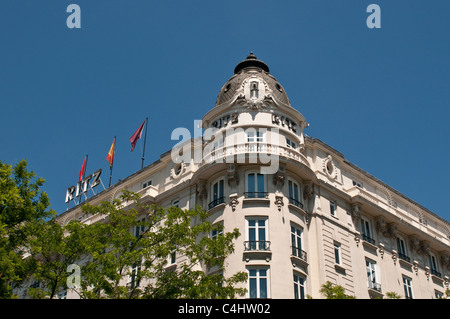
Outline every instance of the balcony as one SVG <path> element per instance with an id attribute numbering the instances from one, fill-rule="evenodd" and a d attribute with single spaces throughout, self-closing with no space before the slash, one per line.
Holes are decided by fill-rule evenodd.
<path id="1" fill-rule="evenodd" d="M 211 202 L 208 204 L 208 209 L 211 209 L 219 205 L 220 204 L 226 203 L 225 202 L 225 197 L 221 197 L 216 199 L 215 199 Z"/>
<path id="2" fill-rule="evenodd" d="M 264 241 L 245 241 L 244 244 L 244 257 L 245 261 L 249 262 L 251 258 L 252 259 L 265 259 L 267 262 L 270 261 L 272 253 L 270 250 L 270 241 L 266 241 L 262 240 Z"/>
<path id="3" fill-rule="evenodd" d="M 241 143 L 229 145 L 225 145 L 214 149 L 203 155 L 202 165 L 209 164 L 214 162 L 219 163 L 225 163 L 227 158 L 234 158 L 233 162 L 235 161 L 245 163 L 245 160 L 242 160 L 241 156 L 247 154 L 249 155 L 254 154 L 256 155 L 260 153 L 270 156 L 280 156 L 298 161 L 308 167 L 310 167 L 310 164 L 305 156 L 298 151 L 283 145 L 273 145 L 269 143 L 259 142 L 249 142 L 245 143 Z"/>
<path id="4" fill-rule="evenodd" d="M 255 198 L 264 199 L 268 199 L 268 192 L 244 192 L 244 196 L 246 199 Z"/>
<path id="5" fill-rule="evenodd" d="M 369 295 L 370 297 L 375 299 L 379 299 L 383 298 L 383 296 L 381 288 L 381 284 L 375 282 L 369 281 L 369 287 L 368 285 L 369 291 Z"/>
<path id="6" fill-rule="evenodd" d="M 307 260 L 307 253 L 299 248 L 294 246 L 291 246 L 291 253 L 293 257 L 296 257 L 306 262 Z"/>
<path id="7" fill-rule="evenodd" d="M 430 269 L 430 271 L 431 275 L 435 276 L 439 278 L 442 278 L 442 274 L 435 269 Z"/>
<path id="8" fill-rule="evenodd" d="M 289 197 L 289 204 L 291 204 L 299 208 L 303 209 L 303 204 L 299 201 L 291 197 Z"/>
<path id="9" fill-rule="evenodd" d="M 244 250 L 247 251 L 270 251 L 270 241 L 245 241 L 244 244 Z"/>
<path id="10" fill-rule="evenodd" d="M 364 234 L 362 234 L 362 239 L 366 242 L 371 243 L 369 244 L 375 245 L 375 240 L 368 236 Z"/>
<path id="11" fill-rule="evenodd" d="M 409 263 L 411 263 L 410 256 L 409 258 L 406 254 L 402 253 L 398 253 L 398 258 Z"/>

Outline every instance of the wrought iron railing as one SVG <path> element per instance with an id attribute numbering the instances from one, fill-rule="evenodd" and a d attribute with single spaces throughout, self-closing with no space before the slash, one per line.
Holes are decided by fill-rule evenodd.
<path id="1" fill-rule="evenodd" d="M 374 282 L 369 281 L 369 288 L 379 292 L 381 293 L 381 284 Z"/>
<path id="2" fill-rule="evenodd" d="M 262 240 L 264 241 L 245 241 L 244 244 L 245 251 L 270 251 L 270 241 L 266 241 Z"/>
<path id="3" fill-rule="evenodd" d="M 364 234 L 362 236 L 363 240 L 372 244 L 375 244 L 375 240 L 368 236 Z"/>
<path id="4" fill-rule="evenodd" d="M 410 262 L 410 256 L 409 258 L 406 254 L 402 253 L 398 253 L 398 258 L 399 258 L 405 261 Z"/>
<path id="5" fill-rule="evenodd" d="M 208 208 L 210 209 L 216 206 L 225 202 L 225 197 L 221 197 L 219 198 L 218 198 L 214 200 L 208 204 Z"/>
<path id="6" fill-rule="evenodd" d="M 244 192 L 244 197 L 247 198 L 268 198 L 268 192 Z"/>
<path id="7" fill-rule="evenodd" d="M 442 276 L 442 274 L 435 269 L 430 269 L 431 274 L 433 275 L 441 278 Z"/>
<path id="8" fill-rule="evenodd" d="M 298 257 L 299 258 L 305 261 L 307 261 L 307 253 L 299 248 L 300 247 L 291 246 L 291 250 L 292 256 Z"/>
<path id="9" fill-rule="evenodd" d="M 291 197 L 289 197 L 289 203 L 294 205 L 298 207 L 303 209 L 303 204 L 299 201 Z"/>

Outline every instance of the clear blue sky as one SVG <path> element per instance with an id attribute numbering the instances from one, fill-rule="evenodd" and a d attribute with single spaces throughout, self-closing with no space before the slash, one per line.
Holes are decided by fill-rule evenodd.
<path id="1" fill-rule="evenodd" d="M 271 72 L 283 85 L 293 106 L 302 113 L 310 124 L 305 134 L 318 138 L 339 151 L 350 161 L 435 213 L 449 220 L 450 144 L 450 1 L 359 0 L 285 1 L 171 1 L 53 0 L 33 1 L 1 1 L 0 8 L 0 160 L 13 164 L 26 157 L 30 168 L 46 180 L 44 189 L 48 192 L 53 208 L 59 212 L 65 211 L 64 197 L 67 187 L 75 184 L 85 154 L 89 155 L 87 174 L 102 167 L 104 185 L 108 184 L 109 166 L 106 157 L 113 139 L 117 135 L 113 184 L 141 168 L 141 141 L 132 154 L 129 138 L 145 118 L 149 117 L 145 164 L 150 164 L 176 144 L 170 138 L 172 130 L 178 126 L 194 130 L 194 119 L 199 119 L 214 106 L 220 87 L 232 76 L 235 65 L 252 51 L 269 65 Z M 366 8 L 371 2 L 381 6 L 381 29 L 368 29 Z M 81 29 L 67 29 L 67 6 L 73 2 L 81 7 Z"/>

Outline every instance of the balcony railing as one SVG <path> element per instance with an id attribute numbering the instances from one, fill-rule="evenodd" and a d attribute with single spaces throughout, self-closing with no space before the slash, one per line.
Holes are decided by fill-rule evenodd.
<path id="1" fill-rule="evenodd" d="M 247 198 L 268 198 L 268 192 L 244 192 L 244 197 Z"/>
<path id="2" fill-rule="evenodd" d="M 244 244 L 245 251 L 270 251 L 270 241 L 245 241 Z"/>
<path id="3" fill-rule="evenodd" d="M 430 269 L 431 274 L 438 277 L 442 278 L 442 274 L 435 269 Z"/>
<path id="4" fill-rule="evenodd" d="M 291 246 L 291 250 L 292 256 L 298 257 L 306 262 L 307 260 L 307 253 L 299 248 L 294 246 Z"/>
<path id="5" fill-rule="evenodd" d="M 364 234 L 362 234 L 362 236 L 363 240 L 369 243 L 374 245 L 375 244 L 375 240 L 368 236 Z"/>
<path id="6" fill-rule="evenodd" d="M 410 256 L 409 258 L 406 254 L 402 253 L 398 253 L 398 258 L 399 258 L 407 262 L 410 262 Z"/>
<path id="7" fill-rule="evenodd" d="M 299 201 L 291 197 L 289 197 L 289 203 L 294 205 L 298 207 L 303 209 L 303 204 Z"/>
<path id="8" fill-rule="evenodd" d="M 219 198 L 218 198 L 214 200 L 208 204 L 208 208 L 210 209 L 216 206 L 225 202 L 225 197 L 221 197 Z"/>
<path id="9" fill-rule="evenodd" d="M 381 293 L 381 284 L 369 281 L 369 288 L 379 292 Z"/>

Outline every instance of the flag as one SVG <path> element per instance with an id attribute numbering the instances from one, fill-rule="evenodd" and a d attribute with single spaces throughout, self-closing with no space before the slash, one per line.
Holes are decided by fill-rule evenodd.
<path id="1" fill-rule="evenodd" d="M 115 142 L 116 138 L 114 138 L 113 142 L 110 148 L 109 152 L 106 157 L 106 158 L 110 165 L 110 169 L 113 165 L 114 156 L 115 148 Z"/>
<path id="2" fill-rule="evenodd" d="M 131 151 L 133 151 L 138 139 L 141 137 L 144 124 L 145 124 L 145 120 L 140 126 L 136 132 L 130 137 L 130 140 L 132 147 Z"/>
<path id="3" fill-rule="evenodd" d="M 87 154 L 83 162 L 81 169 L 79 173 L 79 181 L 81 181 L 82 177 L 83 176 L 85 172 L 86 166 Z"/>

